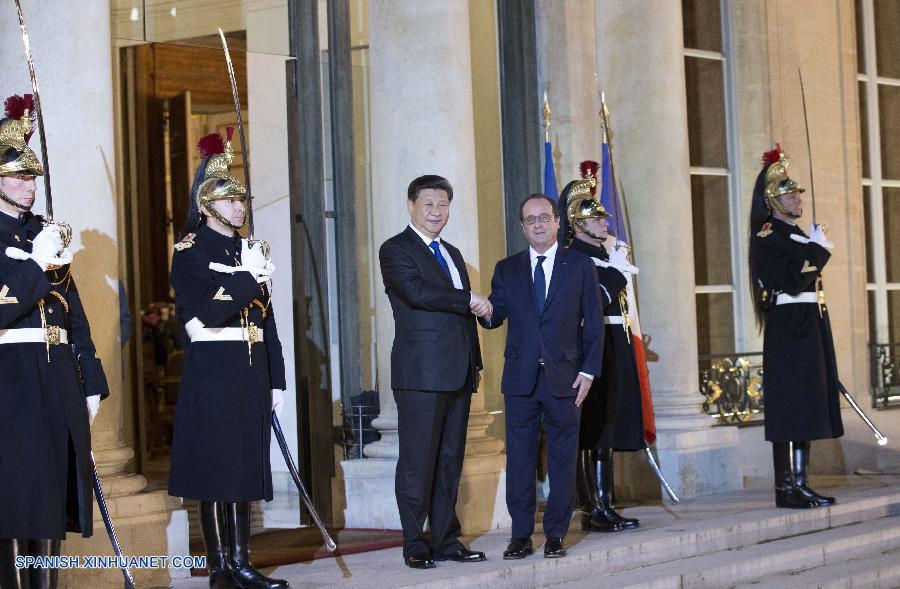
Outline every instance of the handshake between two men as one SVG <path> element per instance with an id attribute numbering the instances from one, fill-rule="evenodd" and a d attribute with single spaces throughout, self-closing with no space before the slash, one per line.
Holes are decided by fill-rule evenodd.
<path id="1" fill-rule="evenodd" d="M 472 313 L 477 317 L 489 319 L 493 312 L 493 307 L 488 297 L 471 291 L 469 306 Z"/>

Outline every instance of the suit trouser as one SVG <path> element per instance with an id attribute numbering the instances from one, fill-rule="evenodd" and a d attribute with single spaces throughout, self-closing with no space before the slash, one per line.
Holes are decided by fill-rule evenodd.
<path id="1" fill-rule="evenodd" d="M 580 408 L 576 406 L 574 397 L 558 398 L 553 396 L 546 383 L 545 373 L 541 369 L 534 391 L 528 396 L 504 395 L 506 423 L 507 483 L 506 496 L 507 507 L 512 519 L 512 536 L 516 538 L 530 537 L 534 530 L 536 509 L 536 474 L 540 428 L 543 421 L 547 439 L 548 471 L 550 490 L 543 519 L 545 537 L 565 537 L 573 512 L 575 496 L 575 471 L 579 434 Z"/>
<path id="2" fill-rule="evenodd" d="M 459 547 L 460 524 L 455 511 L 464 456 L 470 403 L 472 392 L 470 388 L 454 392 L 431 392 L 408 390 L 394 390 L 398 412 L 399 456 L 395 478 L 395 491 L 403 533 L 403 553 L 405 557 L 427 551 L 439 556 L 451 554 Z M 431 532 L 431 544 L 423 535 L 426 516 L 429 521 Z"/>

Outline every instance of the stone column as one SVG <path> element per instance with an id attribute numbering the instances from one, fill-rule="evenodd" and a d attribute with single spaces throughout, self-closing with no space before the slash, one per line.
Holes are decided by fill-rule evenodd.
<path id="1" fill-rule="evenodd" d="M 92 428 L 92 444 L 110 510 L 125 554 L 188 554 L 186 513 L 179 509 L 180 502 L 163 491 L 144 492 L 145 478 L 123 471 L 134 452 L 123 440 L 124 403 L 130 403 L 135 391 L 123 391 L 119 337 L 118 288 L 120 249 L 117 233 L 112 57 L 110 51 L 110 6 L 106 0 L 65 3 L 37 0 L 24 6 L 39 79 L 53 183 L 55 219 L 68 222 L 74 228 L 72 270 L 92 328 L 92 335 L 108 379 L 111 396 L 103 402 Z M 0 76 L 3 95 L 32 92 L 13 3 L 0 8 L 0 20 L 6 27 L 0 38 L 0 53 L 8 58 Z M 92 539 L 70 534 L 62 552 L 72 555 L 109 555 L 113 554 L 98 510 L 95 505 Z M 114 570 L 64 570 L 60 577 L 60 587 L 121 587 L 121 574 Z M 173 576 L 188 576 L 188 570 L 136 570 L 137 584 L 155 585 L 167 582 Z M 39 195 L 34 212 L 44 213 L 43 187 L 39 180 Z M 31 146 L 40 152 L 36 133 Z"/>
<path id="2" fill-rule="evenodd" d="M 642 269 L 639 277 L 642 331 L 652 337 L 650 350 L 659 355 L 659 362 L 649 365 L 658 432 L 657 448 L 664 474 L 680 496 L 697 495 L 741 487 L 741 473 L 735 458 L 736 429 L 714 427 L 700 411 L 693 258 L 689 164 L 681 3 L 659 3 L 648 0 L 610 0 L 596 5 L 598 71 L 611 113 L 616 138 L 615 151 L 618 178 L 628 195 L 636 263 Z"/>
<path id="3" fill-rule="evenodd" d="M 546 92 L 552 112 L 551 136 L 559 191 L 571 180 L 579 178 L 579 163 L 588 159 L 600 161 L 600 138 L 598 85 L 595 75 L 597 70 L 596 37 L 597 28 L 593 17 L 595 0 L 538 0 L 537 5 L 537 45 L 541 48 L 538 54 L 538 82 L 541 95 Z"/>
<path id="4" fill-rule="evenodd" d="M 376 248 L 391 236 L 403 230 L 409 222 L 406 206 L 406 189 L 412 178 L 429 173 L 445 176 L 455 186 L 450 221 L 442 236 L 462 250 L 470 275 L 479 273 L 478 227 L 469 18 L 469 6 L 467 0 L 376 0 L 369 2 L 371 139 L 373 240 Z M 374 422 L 383 439 L 364 448 L 367 459 L 342 461 L 346 487 L 347 507 L 345 512 L 346 526 L 400 528 L 393 482 L 398 453 L 397 412 L 390 383 L 390 353 L 394 332 L 392 312 L 378 271 L 377 275 L 376 328 L 381 416 Z M 473 402 L 468 444 L 458 511 L 465 531 L 483 530 L 491 526 L 498 477 L 501 469 L 500 442 L 486 437 L 484 431 L 492 419 L 484 411 L 484 402 L 477 395 Z"/>

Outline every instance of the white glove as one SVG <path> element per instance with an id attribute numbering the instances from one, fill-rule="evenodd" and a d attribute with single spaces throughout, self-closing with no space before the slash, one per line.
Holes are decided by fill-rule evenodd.
<path id="1" fill-rule="evenodd" d="M 44 227 L 32 241 L 32 256 L 39 259 L 44 260 L 57 257 L 63 248 L 62 237 L 60 227 L 54 224 L 49 224 Z"/>
<path id="2" fill-rule="evenodd" d="M 265 267 L 261 271 L 258 269 L 253 269 L 252 271 L 255 275 L 257 279 L 257 282 L 261 284 L 270 280 L 272 275 L 275 270 L 275 265 L 271 261 L 267 261 Z"/>
<path id="3" fill-rule="evenodd" d="M 275 270 L 275 266 L 271 262 L 267 262 L 265 268 L 256 268 L 243 265 L 235 266 L 230 266 L 214 262 L 210 262 L 209 267 L 213 271 L 230 274 L 240 271 L 245 271 L 251 273 L 258 283 L 266 282 Z"/>
<path id="4" fill-rule="evenodd" d="M 89 416 L 89 423 L 92 424 L 99 410 L 100 404 L 100 395 L 94 395 L 86 397 L 86 403 Z"/>
<path id="5" fill-rule="evenodd" d="M 251 245 L 247 239 L 242 239 L 241 260 L 241 264 L 247 267 L 264 268 L 266 265 L 267 260 L 263 253 L 261 244 L 257 243 Z"/>
<path id="6" fill-rule="evenodd" d="M 827 238 L 823 230 L 821 225 L 815 225 L 811 224 L 809 232 L 810 235 L 809 240 L 814 243 L 816 243 L 826 249 L 831 249 L 834 247 L 834 243 Z"/>
<path id="7" fill-rule="evenodd" d="M 262 250 L 262 244 L 258 243 L 250 244 L 247 239 L 242 239 L 241 264 L 253 274 L 259 283 L 263 283 L 271 277 L 274 272 L 275 267 L 271 260 L 266 258 Z M 259 271 L 264 269 L 265 272 Z"/>
<path id="8" fill-rule="evenodd" d="M 42 270 L 46 270 L 49 265 L 55 265 L 60 266 L 70 264 L 73 258 L 72 254 L 67 248 L 63 248 L 61 233 L 58 225 L 51 224 L 44 227 L 32 242 L 32 254 L 21 249 L 12 247 L 6 248 L 5 252 L 8 257 L 19 260 L 31 259 L 40 266 Z"/>
<path id="9" fill-rule="evenodd" d="M 52 258 L 49 260 L 51 264 L 58 265 L 66 265 L 71 263 L 73 259 L 73 255 L 69 249 L 70 248 L 64 248 L 59 254 L 56 258 Z"/>
<path id="10" fill-rule="evenodd" d="M 280 420 L 283 409 L 283 401 L 284 403 L 283 391 L 279 389 L 271 389 L 272 397 L 272 409 Z"/>
<path id="11" fill-rule="evenodd" d="M 623 246 L 623 247 L 614 248 L 610 254 L 609 266 L 611 266 L 624 274 L 636 274 L 639 272 L 638 268 L 629 263 L 628 256 L 628 248 Z"/>
<path id="12" fill-rule="evenodd" d="M 628 258 L 628 251 L 626 247 L 614 247 L 610 255 L 610 263 L 615 266 L 629 263 Z"/>

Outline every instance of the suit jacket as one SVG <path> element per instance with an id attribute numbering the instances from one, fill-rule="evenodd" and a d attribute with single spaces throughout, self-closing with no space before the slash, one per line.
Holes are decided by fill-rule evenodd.
<path id="1" fill-rule="evenodd" d="M 499 261 L 493 275 L 490 299 L 494 307 L 490 321 L 479 320 L 485 328 L 493 329 L 508 321 L 504 368 L 501 386 L 504 395 L 528 396 L 533 391 L 538 375 L 539 361 L 543 360 L 548 384 L 555 397 L 574 397 L 578 391 L 571 387 L 580 371 L 598 378 L 601 370 L 603 343 L 603 320 L 594 265 L 590 258 L 580 253 L 560 247 L 554 259 L 553 271 L 542 314 L 538 313 L 533 294 L 533 283 L 529 249 Z"/>
<path id="2" fill-rule="evenodd" d="M 384 242 L 379 251 L 380 265 L 385 289 L 391 304 L 395 323 L 395 333 L 391 356 L 391 380 L 393 389 L 432 391 L 457 391 L 467 385 L 474 386 L 473 371 L 483 367 L 475 319 L 469 308 L 471 287 L 465 263 L 459 250 L 446 241 L 442 241 L 460 274 L 463 290 L 455 289 L 450 277 L 442 268 L 431 250 L 411 227 Z"/>

